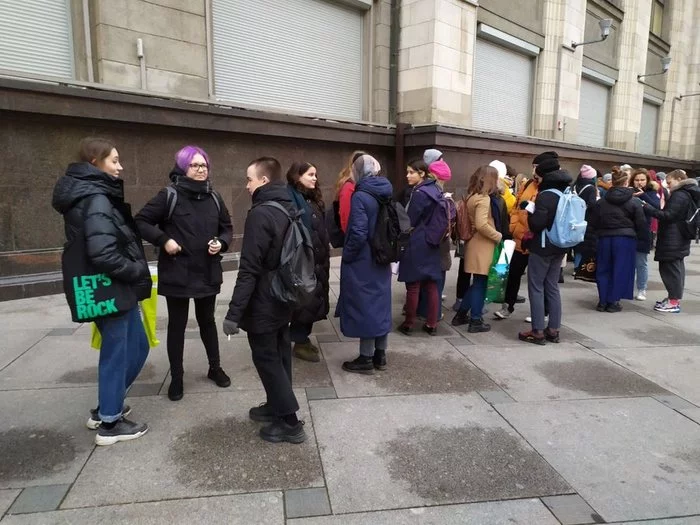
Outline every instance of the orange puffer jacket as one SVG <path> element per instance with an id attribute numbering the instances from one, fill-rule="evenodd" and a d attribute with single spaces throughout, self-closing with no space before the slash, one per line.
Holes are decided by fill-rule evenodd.
<path id="1" fill-rule="evenodd" d="M 527 254 L 527 250 L 523 249 L 522 244 L 523 237 L 529 229 L 528 224 L 528 212 L 520 208 L 521 202 L 534 201 L 538 193 L 538 183 L 533 179 L 525 184 L 518 194 L 516 202 L 510 214 L 510 231 L 514 241 L 516 242 L 516 248 L 519 252 Z"/>

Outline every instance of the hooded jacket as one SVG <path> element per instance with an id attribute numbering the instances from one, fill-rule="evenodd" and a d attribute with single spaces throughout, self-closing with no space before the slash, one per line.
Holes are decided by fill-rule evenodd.
<path id="1" fill-rule="evenodd" d="M 634 189 L 629 187 L 613 187 L 605 193 L 605 197 L 599 200 L 592 209 L 588 227 L 593 229 L 598 237 L 607 237 L 618 236 L 635 238 L 646 241 L 650 234 L 640 200 L 634 197 Z"/>
<path id="2" fill-rule="evenodd" d="M 567 250 L 553 245 L 545 233 L 545 246 L 542 248 L 542 231 L 552 229 L 560 197 L 555 193 L 544 190 L 555 189 L 563 192 L 571 185 L 572 177 L 565 170 L 558 170 L 546 174 L 539 186 L 535 204 L 535 211 L 528 216 L 528 227 L 534 236 L 525 246 L 530 252 L 542 256 L 563 255 Z"/>
<path id="3" fill-rule="evenodd" d="M 273 273 L 279 266 L 284 237 L 290 223 L 288 217 L 280 210 L 270 206 L 263 206 L 263 202 L 274 201 L 285 207 L 291 215 L 297 211 L 292 201 L 286 184 L 276 183 L 268 183 L 255 190 L 252 197 L 252 206 L 246 218 L 237 279 L 226 318 L 237 323 L 239 327 L 249 333 L 258 334 L 274 332 L 290 322 L 292 312 L 290 307 L 274 298 L 271 293 Z"/>
<path id="4" fill-rule="evenodd" d="M 64 176 L 57 181 L 53 192 L 52 205 L 64 218 L 66 242 L 66 250 L 83 231 L 86 245 L 77 247 L 78 251 L 95 270 L 111 277 L 131 299 L 132 307 L 136 306 L 137 302 L 151 296 L 151 279 L 140 237 L 132 216 L 130 206 L 124 202 L 123 180 L 105 173 L 89 163 L 74 163 L 69 165 Z M 63 267 L 64 277 L 67 269 Z"/>
<path id="5" fill-rule="evenodd" d="M 687 179 L 682 181 L 670 192 L 670 196 L 663 209 L 655 209 L 648 206 L 644 209 L 651 215 L 659 219 L 659 226 L 655 256 L 655 261 L 667 262 L 685 258 L 690 254 L 690 240 L 685 238 L 682 234 L 679 227 L 680 223 L 687 219 L 689 211 L 693 205 L 700 205 L 700 189 L 695 179 Z"/>
<path id="6" fill-rule="evenodd" d="M 158 260 L 158 293 L 163 296 L 187 298 L 197 298 L 208 297 L 219 293 L 223 278 L 220 254 L 227 251 L 232 241 L 233 233 L 231 219 L 224 202 L 213 190 L 209 180 L 199 181 L 189 178 L 177 166 L 170 172 L 170 178 L 177 193 L 177 201 L 170 219 L 167 190 L 163 189 L 145 205 L 135 218 L 136 223 L 143 238 L 155 246 L 161 247 Z M 163 247 L 172 238 L 183 248 L 177 255 L 169 255 Z M 217 236 L 222 245 L 220 253 L 213 256 L 208 253 L 208 243 Z M 214 199 L 219 201 L 218 207 Z"/>

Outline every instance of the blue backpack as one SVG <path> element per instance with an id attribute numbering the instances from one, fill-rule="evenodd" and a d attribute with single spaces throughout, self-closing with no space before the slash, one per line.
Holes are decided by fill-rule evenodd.
<path id="1" fill-rule="evenodd" d="M 587 223 L 585 219 L 586 207 L 585 201 L 571 191 L 569 187 L 564 192 L 554 189 L 543 190 L 555 193 L 560 196 L 553 224 L 550 230 L 543 230 L 541 244 L 544 249 L 546 242 L 547 237 L 551 244 L 560 248 L 571 248 L 583 242 L 587 226 Z"/>
<path id="2" fill-rule="evenodd" d="M 426 224 L 425 233 L 426 242 L 431 246 L 435 247 L 439 247 L 443 240 L 450 238 L 453 229 L 456 223 L 456 206 L 452 198 L 447 197 L 442 192 L 436 203 Z"/>

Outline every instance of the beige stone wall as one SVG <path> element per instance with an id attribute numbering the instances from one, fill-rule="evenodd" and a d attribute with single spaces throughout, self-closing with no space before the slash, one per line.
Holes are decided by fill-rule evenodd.
<path id="1" fill-rule="evenodd" d="M 391 59 L 390 44 L 391 22 L 391 0 L 378 0 L 373 6 L 371 14 L 373 22 L 373 36 L 371 44 L 373 55 L 371 77 L 371 105 L 370 120 L 380 123 L 389 123 L 389 111 L 390 67 Z"/>
<path id="2" fill-rule="evenodd" d="M 95 0 L 93 4 L 95 21 L 94 34 L 97 69 L 96 80 L 105 84 L 199 98 L 208 98 L 208 75 L 206 41 L 205 0 Z M 137 38 L 143 39 L 147 75 L 145 86 L 141 81 L 141 72 L 136 50 Z"/>

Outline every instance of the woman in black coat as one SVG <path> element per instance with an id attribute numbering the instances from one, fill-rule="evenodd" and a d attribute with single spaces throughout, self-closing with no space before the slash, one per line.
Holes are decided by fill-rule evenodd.
<path id="1" fill-rule="evenodd" d="M 654 309 L 659 312 L 670 313 L 679 313 L 685 282 L 685 273 L 684 258 L 690 254 L 691 237 L 684 233 L 686 226 L 685 222 L 691 214 L 700 204 L 700 189 L 695 179 L 689 179 L 683 170 L 674 170 L 668 174 L 666 178 L 670 191 L 670 196 L 663 209 L 655 209 L 645 204 L 644 208 L 647 213 L 659 219 L 659 227 L 655 255 L 655 260 L 659 262 L 659 272 L 668 294 L 667 298 L 657 302 Z"/>
<path id="2" fill-rule="evenodd" d="M 213 191 L 209 177 L 210 160 L 204 151 L 194 146 L 185 146 L 176 155 L 176 164 L 169 175 L 173 185 L 162 190 L 144 206 L 135 219 L 143 238 L 160 248 L 158 264 L 158 294 L 166 297 L 168 312 L 167 346 L 171 372 L 171 383 L 167 394 L 174 402 L 183 398 L 183 356 L 185 331 L 188 319 L 189 301 L 194 298 L 196 318 L 209 363 L 208 378 L 221 387 L 230 387 L 230 379 L 221 368 L 217 330 L 214 317 L 216 301 L 223 279 L 220 254 L 228 249 L 232 240 L 232 226 L 229 213 L 221 197 Z"/>
<path id="3" fill-rule="evenodd" d="M 311 234 L 314 252 L 317 287 L 310 301 L 293 313 L 290 328 L 291 339 L 294 343 L 294 355 L 303 360 L 314 362 L 320 362 L 320 350 L 310 342 L 309 337 L 312 331 L 314 322 L 326 319 L 329 309 L 329 290 L 330 256 L 329 238 L 325 221 L 323 201 L 317 178 L 317 170 L 312 164 L 304 162 L 294 162 L 287 172 L 288 189 L 295 205 L 303 213 L 302 221 Z"/>

